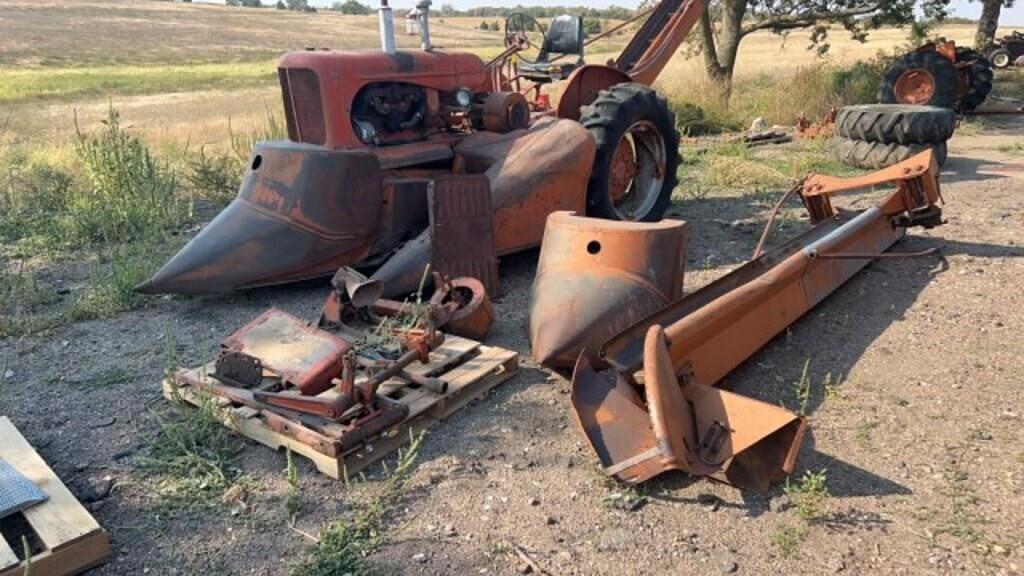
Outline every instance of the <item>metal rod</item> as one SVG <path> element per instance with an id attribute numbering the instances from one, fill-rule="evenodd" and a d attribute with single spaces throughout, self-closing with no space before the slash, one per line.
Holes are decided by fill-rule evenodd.
<path id="1" fill-rule="evenodd" d="M 783 194 L 779 200 L 775 204 L 772 209 L 767 222 L 756 247 L 750 260 L 756 259 L 763 253 L 770 231 L 781 208 L 787 199 L 795 192 L 801 189 L 806 179 L 807 178 L 803 178 Z"/>
<path id="2" fill-rule="evenodd" d="M 938 252 L 938 248 L 931 248 L 921 251 L 913 252 L 877 253 L 878 254 L 862 253 L 820 253 L 816 251 L 809 252 L 808 255 L 811 259 L 826 259 L 849 260 L 874 259 L 901 259 L 922 257 L 932 255 Z"/>

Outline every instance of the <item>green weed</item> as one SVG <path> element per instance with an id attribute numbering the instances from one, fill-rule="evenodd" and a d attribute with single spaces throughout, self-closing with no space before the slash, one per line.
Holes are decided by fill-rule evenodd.
<path id="1" fill-rule="evenodd" d="M 858 425 L 855 435 L 855 439 L 861 446 L 866 448 L 870 446 L 874 430 L 879 426 L 879 422 L 875 421 L 868 421 Z"/>
<path id="2" fill-rule="evenodd" d="M 213 506 L 219 496 L 237 480 L 237 472 L 232 465 L 235 454 L 242 448 L 239 439 L 224 426 L 222 420 L 228 417 L 211 396 L 203 395 L 198 408 L 188 405 L 179 397 L 174 401 L 169 415 L 153 413 L 157 430 L 147 454 L 138 463 L 142 472 L 157 478 L 156 490 L 162 504 L 171 508 L 200 508 Z"/>
<path id="3" fill-rule="evenodd" d="M 145 297 L 134 291 L 134 287 L 149 277 L 153 267 L 153 262 L 148 255 L 145 248 L 136 247 L 132 250 L 125 248 L 116 249 L 107 254 L 97 266 L 84 293 L 75 301 L 67 312 L 70 321 L 80 321 L 111 316 L 121 312 L 139 308 L 146 303 Z"/>
<path id="4" fill-rule="evenodd" d="M 93 136 L 78 132 L 75 148 L 84 181 L 83 189 L 68 200 L 66 226 L 70 239 L 88 242 L 125 242 L 156 236 L 170 228 L 182 225 L 190 215 L 190 205 L 177 197 L 177 180 L 165 165 L 156 159 L 143 142 L 122 129 L 118 112 L 111 107 L 103 124 L 105 128 Z"/>
<path id="5" fill-rule="evenodd" d="M 241 184 L 244 166 L 234 155 L 210 153 L 203 147 L 196 156 L 188 161 L 189 170 L 187 178 L 196 196 L 220 204 L 227 204 L 235 197 Z"/>
<path id="6" fill-rule="evenodd" d="M 351 518 L 337 521 L 323 528 L 317 545 L 306 558 L 291 570 L 291 576 L 335 576 L 340 575 L 367 576 L 372 573 L 365 557 L 380 547 L 386 536 L 386 521 L 401 497 L 412 470 L 423 437 L 422 433 L 414 437 L 407 449 L 400 451 L 396 466 L 388 472 L 380 494 L 371 502 L 358 507 Z"/>
<path id="7" fill-rule="evenodd" d="M 804 364 L 800 379 L 794 385 L 794 392 L 798 405 L 797 413 L 802 416 L 806 416 L 812 394 L 811 386 L 811 382 L 808 376 L 808 372 L 811 359 L 807 358 Z"/>
<path id="8" fill-rule="evenodd" d="M 301 487 L 299 481 L 297 468 L 294 461 L 293 454 L 290 448 L 286 448 L 286 472 L 287 492 L 285 498 L 285 507 L 290 522 L 294 523 L 301 506 Z"/>
<path id="9" fill-rule="evenodd" d="M 770 535 L 770 540 L 779 552 L 782 557 L 789 558 L 796 554 L 805 536 L 804 530 L 796 527 L 786 526 L 773 531 Z"/>
<path id="10" fill-rule="evenodd" d="M 793 504 L 799 516 L 804 520 L 809 522 L 821 518 L 828 500 L 831 496 L 828 490 L 827 484 L 826 469 L 818 472 L 806 471 L 799 481 L 792 483 L 788 478 L 782 489 Z"/>

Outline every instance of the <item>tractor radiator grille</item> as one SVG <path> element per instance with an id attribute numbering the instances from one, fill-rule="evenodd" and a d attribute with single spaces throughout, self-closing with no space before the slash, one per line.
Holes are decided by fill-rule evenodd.
<path id="1" fill-rule="evenodd" d="M 279 78 L 283 96 L 289 139 L 293 141 L 322 145 L 326 143 L 326 130 L 318 77 L 313 70 L 302 68 L 278 68 Z"/>

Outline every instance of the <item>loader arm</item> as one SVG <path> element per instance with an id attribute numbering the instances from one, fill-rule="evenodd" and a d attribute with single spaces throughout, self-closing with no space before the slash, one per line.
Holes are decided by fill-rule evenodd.
<path id="1" fill-rule="evenodd" d="M 663 0 L 654 10 L 619 56 L 614 65 L 616 69 L 629 75 L 635 82 L 650 85 L 656 80 L 675 52 L 696 24 L 704 9 L 704 2 L 700 0 Z"/>

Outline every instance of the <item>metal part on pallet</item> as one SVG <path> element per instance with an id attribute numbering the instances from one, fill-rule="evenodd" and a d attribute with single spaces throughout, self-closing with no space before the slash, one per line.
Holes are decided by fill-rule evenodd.
<path id="1" fill-rule="evenodd" d="M 271 308 L 221 342 L 223 349 L 258 359 L 262 366 L 278 375 L 281 379 L 298 387 L 303 394 L 314 395 L 330 388 L 332 379 L 341 371 L 344 355 L 352 348 L 348 342 L 332 334 L 307 325 L 301 320 L 276 308 Z"/>
<path id="2" fill-rule="evenodd" d="M 432 298 L 432 303 L 441 306 L 453 303 L 457 306 L 444 325 L 445 329 L 454 334 L 475 340 L 481 341 L 485 339 L 494 321 L 493 305 L 482 282 L 476 278 L 462 277 L 443 283 L 442 289 L 438 290 Z"/>
<path id="3" fill-rule="evenodd" d="M 586 350 L 579 355 L 573 377 L 572 403 L 576 416 L 607 473 L 629 483 L 641 482 L 671 468 L 708 476 L 751 490 L 763 490 L 792 470 L 804 433 L 804 419 L 779 408 L 710 387 L 894 244 L 909 226 L 931 227 L 941 223 L 938 166 L 930 150 L 886 170 L 851 180 L 814 175 L 805 180 L 799 192 L 815 226 L 801 235 L 757 257 L 727 275 L 645 317 L 600 345 L 599 358 L 613 367 L 603 374 L 594 368 Z M 832 194 L 893 182 L 898 188 L 877 204 L 857 214 L 834 209 L 830 201 Z"/>
<path id="4" fill-rule="evenodd" d="M 571 367 L 583 348 L 594 354 L 609 337 L 681 296 L 687 231 L 685 221 L 665 220 L 658 223 L 619 222 L 578 216 L 570 212 L 558 212 L 549 216 L 531 296 L 529 334 L 534 359 L 543 365 L 555 367 Z"/>

